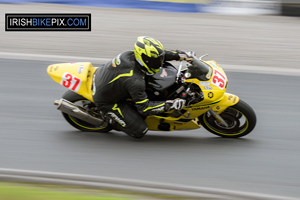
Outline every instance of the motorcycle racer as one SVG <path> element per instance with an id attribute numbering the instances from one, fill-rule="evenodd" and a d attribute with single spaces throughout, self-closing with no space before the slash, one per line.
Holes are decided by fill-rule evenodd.
<path id="1" fill-rule="evenodd" d="M 165 50 L 160 42 L 152 37 L 144 36 L 139 36 L 135 44 L 133 51 L 127 51 L 120 54 L 95 72 L 93 79 L 93 99 L 96 105 L 103 115 L 116 129 L 124 132 L 128 135 L 135 138 L 141 138 L 147 133 L 148 129 L 147 125 L 144 120 L 144 117 L 156 114 L 174 109 L 181 110 L 185 104 L 185 99 L 179 99 L 164 101 L 150 101 L 147 96 L 146 89 L 145 76 L 154 74 L 158 72 L 166 60 L 167 61 L 175 60 L 179 61 L 192 59 L 191 53 L 187 53 L 179 50 L 173 51 Z M 136 106 L 130 106 L 132 102 Z M 127 103 L 130 98 L 131 103 Z"/>

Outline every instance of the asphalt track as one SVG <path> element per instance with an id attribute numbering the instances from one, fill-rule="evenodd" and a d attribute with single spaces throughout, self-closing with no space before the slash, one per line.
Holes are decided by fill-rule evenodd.
<path id="1" fill-rule="evenodd" d="M 131 179 L 225 189 L 293 197 L 300 197 L 299 153 L 300 149 L 299 142 L 300 137 L 297 124 L 300 117 L 299 100 L 299 76 L 284 76 L 260 74 L 228 72 L 229 83 L 228 92 L 236 94 L 242 99 L 250 104 L 256 112 L 258 120 L 257 126 L 252 133 L 242 139 L 223 139 L 208 133 L 205 129 L 177 132 L 150 132 L 141 140 L 135 140 L 122 133 L 113 131 L 107 134 L 84 133 L 76 130 L 65 122 L 53 104 L 53 100 L 59 98 L 66 90 L 61 86 L 52 81 L 46 72 L 46 67 L 56 61 L 43 61 L 0 59 L 1 73 L 0 85 L 1 97 L 1 107 L 0 120 L 1 124 L 0 145 L 0 152 L 1 168 L 31 170 L 92 175 Z"/>

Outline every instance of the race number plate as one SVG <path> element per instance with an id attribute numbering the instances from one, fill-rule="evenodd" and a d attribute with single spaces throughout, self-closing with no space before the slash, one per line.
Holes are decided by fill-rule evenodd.
<path id="1" fill-rule="evenodd" d="M 226 83 L 226 79 L 225 75 L 216 69 L 214 69 L 214 76 L 212 77 L 211 84 L 212 84 L 218 87 L 222 90 L 225 88 Z"/>
<path id="2" fill-rule="evenodd" d="M 65 72 L 62 77 L 61 82 L 60 84 L 76 92 L 78 92 L 79 89 L 81 85 L 82 81 L 82 80 L 74 76 L 67 72 Z"/>

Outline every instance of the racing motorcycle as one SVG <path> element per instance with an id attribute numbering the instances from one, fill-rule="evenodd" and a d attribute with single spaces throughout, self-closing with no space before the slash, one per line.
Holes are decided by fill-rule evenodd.
<path id="1" fill-rule="evenodd" d="M 186 100 L 186 104 L 182 110 L 173 110 L 155 115 L 148 116 L 144 119 L 148 126 L 149 130 L 156 131 L 164 131 L 187 130 L 198 129 L 202 126 L 208 131 L 218 136 L 228 138 L 236 138 L 244 136 L 250 133 L 254 128 L 256 124 L 256 116 L 254 110 L 245 102 L 236 95 L 232 94 L 226 92 L 228 79 L 225 73 L 216 61 L 211 60 L 205 61 L 202 59 L 205 55 L 198 58 L 194 56 L 193 60 L 187 63 L 187 65 L 183 70 L 183 61 L 181 61 L 178 69 L 170 63 L 166 62 L 157 74 L 145 77 L 146 83 L 146 91 L 150 100 L 157 101 L 181 98 Z M 114 126 L 105 120 L 93 102 L 93 84 L 94 74 L 98 67 L 94 67 L 90 62 L 79 62 L 75 63 L 65 63 L 48 65 L 47 72 L 54 81 L 69 89 L 60 100 L 55 100 L 54 103 L 61 112 L 66 121 L 74 127 L 82 131 L 103 132 L 108 132 L 112 130 Z"/>

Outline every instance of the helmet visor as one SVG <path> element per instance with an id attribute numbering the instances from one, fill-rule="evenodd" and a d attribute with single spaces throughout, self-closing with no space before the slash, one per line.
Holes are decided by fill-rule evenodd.
<path id="1" fill-rule="evenodd" d="M 153 73 L 157 73 L 160 69 L 162 66 L 164 62 L 164 58 L 165 54 L 163 51 L 163 53 L 157 56 L 156 58 L 152 57 L 148 57 L 147 55 L 143 54 L 142 53 L 142 58 L 144 62 L 147 66 L 147 67 L 150 71 L 148 72 Z"/>

